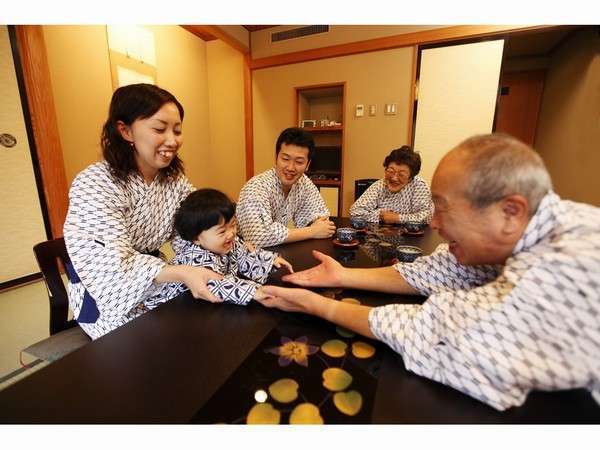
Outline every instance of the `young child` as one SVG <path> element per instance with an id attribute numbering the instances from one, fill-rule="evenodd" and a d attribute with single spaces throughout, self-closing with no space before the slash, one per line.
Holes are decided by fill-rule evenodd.
<path id="1" fill-rule="evenodd" d="M 255 298 L 261 298 L 261 283 L 265 282 L 273 266 L 279 268 L 284 265 L 290 273 L 294 270 L 289 262 L 272 252 L 260 249 L 256 250 L 243 242 L 237 235 L 237 228 L 235 216 L 235 204 L 223 193 L 214 189 L 199 189 L 189 194 L 181 204 L 175 215 L 174 226 L 178 235 L 171 244 L 176 254 L 171 264 L 182 264 L 206 267 L 224 276 L 221 280 L 210 280 L 207 284 L 210 291 L 225 302 L 245 305 Z M 169 300 L 188 289 L 183 283 L 170 282 L 163 284 L 158 293 L 150 297 L 146 302 L 146 306 L 151 309 Z M 240 274 L 248 279 L 238 278 Z"/>

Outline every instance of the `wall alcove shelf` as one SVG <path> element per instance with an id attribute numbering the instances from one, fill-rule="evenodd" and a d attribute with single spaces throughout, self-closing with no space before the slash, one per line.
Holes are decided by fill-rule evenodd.
<path id="1" fill-rule="evenodd" d="M 346 86 L 345 81 L 336 83 L 296 87 L 296 124 L 312 134 L 315 141 L 315 155 L 308 169 L 307 174 L 319 189 L 330 211 L 332 216 L 339 216 L 342 211 L 343 170 L 344 130 L 345 92 Z M 314 124 L 317 126 L 302 126 L 308 124 Z"/>

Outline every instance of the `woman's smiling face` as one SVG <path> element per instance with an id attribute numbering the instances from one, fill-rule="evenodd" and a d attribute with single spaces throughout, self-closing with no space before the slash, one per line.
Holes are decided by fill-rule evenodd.
<path id="1" fill-rule="evenodd" d="M 166 103 L 153 115 L 148 118 L 135 120 L 131 126 L 120 124 L 121 133 L 124 139 L 133 144 L 136 165 L 146 181 L 151 182 L 160 169 L 168 167 L 172 162 L 183 142 L 182 131 L 182 123 L 177 106 L 173 103 Z"/>
<path id="2" fill-rule="evenodd" d="M 410 169 L 407 165 L 403 164 L 398 164 L 394 162 L 390 162 L 384 171 L 384 180 L 387 187 L 391 192 L 398 192 L 406 186 L 410 182 L 411 178 L 411 173 Z"/>

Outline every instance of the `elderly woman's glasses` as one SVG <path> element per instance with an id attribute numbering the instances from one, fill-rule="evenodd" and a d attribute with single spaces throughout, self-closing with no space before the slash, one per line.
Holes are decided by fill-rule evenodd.
<path id="1" fill-rule="evenodd" d="M 407 180 L 411 174 L 407 171 L 397 171 L 391 168 L 386 168 L 385 171 L 386 176 L 387 176 L 391 178 L 395 177 L 402 180 Z"/>

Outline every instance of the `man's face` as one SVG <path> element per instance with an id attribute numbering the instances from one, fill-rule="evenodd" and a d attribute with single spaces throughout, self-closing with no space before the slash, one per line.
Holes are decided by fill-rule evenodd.
<path id="1" fill-rule="evenodd" d="M 441 237 L 448 241 L 450 251 L 462 265 L 502 264 L 510 254 L 506 254 L 506 246 L 502 236 L 503 214 L 500 205 L 496 203 L 482 209 L 474 208 L 464 195 L 465 182 L 469 172 L 465 172 L 465 162 L 463 157 L 454 150 L 443 158 L 435 172 L 432 182 L 432 196 L 435 207 L 434 215 L 430 226 L 437 230 Z"/>
<path id="2" fill-rule="evenodd" d="M 277 175 L 281 182 L 285 190 L 289 190 L 298 180 L 304 173 L 308 167 L 309 163 L 308 155 L 310 151 L 305 147 L 301 147 L 291 144 L 287 144 L 283 143 L 276 159 L 276 163 L 275 167 Z"/>

